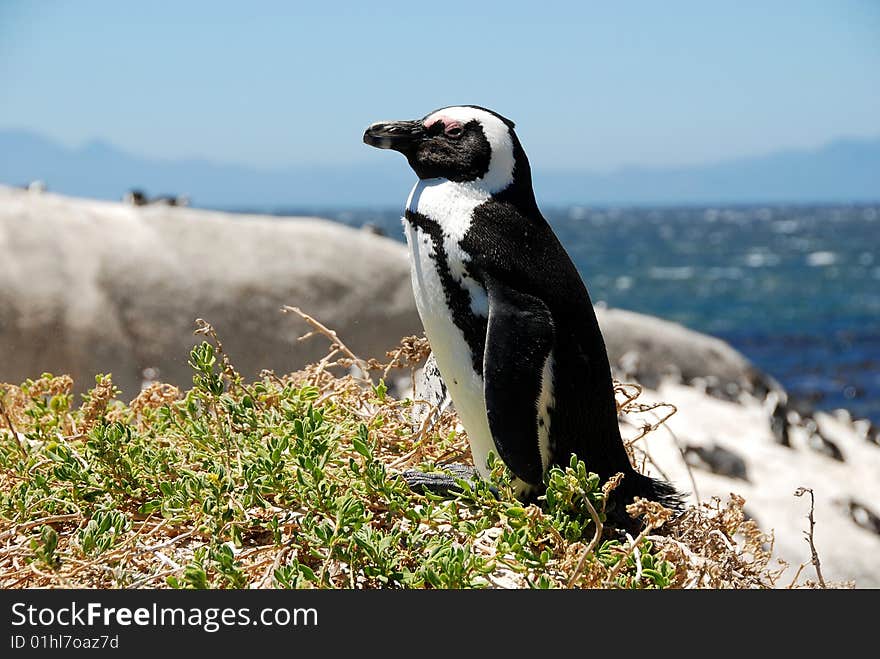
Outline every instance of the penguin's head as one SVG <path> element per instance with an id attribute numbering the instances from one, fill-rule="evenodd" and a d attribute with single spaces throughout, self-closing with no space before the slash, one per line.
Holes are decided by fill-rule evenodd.
<path id="1" fill-rule="evenodd" d="M 411 167 L 421 180 L 438 178 L 456 182 L 473 183 L 492 195 L 508 188 L 515 179 L 524 179 L 531 185 L 528 162 L 516 136 L 513 122 L 490 110 L 476 106 L 452 106 L 437 110 L 420 119 L 408 121 L 386 121 L 374 123 L 365 130 L 363 139 L 366 144 L 379 148 L 396 150 L 405 155 Z"/>

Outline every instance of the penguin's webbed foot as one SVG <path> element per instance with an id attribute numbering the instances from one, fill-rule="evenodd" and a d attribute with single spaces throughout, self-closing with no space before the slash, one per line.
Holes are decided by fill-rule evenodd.
<path id="1" fill-rule="evenodd" d="M 401 475 L 413 492 L 421 494 L 433 494 L 443 496 L 448 496 L 463 492 L 460 481 L 464 481 L 472 485 L 482 480 L 475 467 L 456 463 L 451 463 L 442 466 L 443 472 L 426 472 L 415 469 L 405 470 Z M 490 488 L 496 496 L 497 492 L 494 488 Z"/>

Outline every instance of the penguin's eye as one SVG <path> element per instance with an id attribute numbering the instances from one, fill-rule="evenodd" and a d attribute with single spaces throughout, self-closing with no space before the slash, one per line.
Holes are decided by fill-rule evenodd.
<path id="1" fill-rule="evenodd" d="M 463 127 L 459 124 L 451 124 L 446 127 L 444 132 L 447 137 L 455 138 L 459 138 L 463 133 Z"/>

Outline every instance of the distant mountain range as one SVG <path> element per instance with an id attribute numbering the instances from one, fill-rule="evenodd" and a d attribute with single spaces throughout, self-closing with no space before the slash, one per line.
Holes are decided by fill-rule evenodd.
<path id="1" fill-rule="evenodd" d="M 87 198 L 120 199 L 130 189 L 142 189 L 149 195 L 186 194 L 196 206 L 235 209 L 350 207 L 399 207 L 414 179 L 403 158 L 369 158 L 360 163 L 336 166 L 295 166 L 266 170 L 194 159 L 178 160 L 149 159 L 130 154 L 99 140 L 74 150 L 28 131 L 0 130 L 0 182 L 17 186 L 39 178 L 53 191 Z M 585 171 L 535 171 L 535 188 L 543 205 L 591 204 L 628 205 L 854 202 L 880 201 L 880 137 L 872 139 L 841 139 L 813 151 L 788 151 L 709 164 L 671 168 L 626 167 L 607 174 Z"/>

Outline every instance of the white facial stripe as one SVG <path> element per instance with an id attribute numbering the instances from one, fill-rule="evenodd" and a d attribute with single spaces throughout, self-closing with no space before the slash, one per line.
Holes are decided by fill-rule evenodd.
<path id="1" fill-rule="evenodd" d="M 481 179 L 471 182 L 484 190 L 490 195 L 501 191 L 508 187 L 513 180 L 514 159 L 513 145 L 507 125 L 495 116 L 488 112 L 474 108 L 459 106 L 451 106 L 437 111 L 425 119 L 425 125 L 429 125 L 441 117 L 449 118 L 465 124 L 474 120 L 480 123 L 491 149 L 490 165 L 487 173 Z"/>

